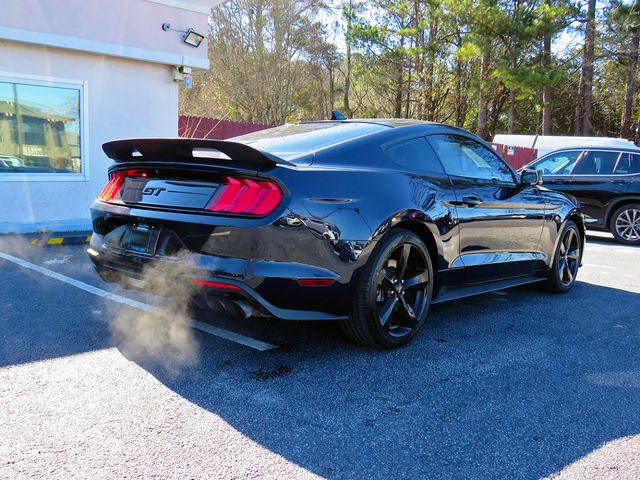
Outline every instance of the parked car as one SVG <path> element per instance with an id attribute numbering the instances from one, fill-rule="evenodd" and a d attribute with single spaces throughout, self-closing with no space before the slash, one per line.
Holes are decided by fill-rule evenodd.
<path id="1" fill-rule="evenodd" d="M 580 202 L 589 228 L 611 232 L 618 241 L 626 244 L 640 245 L 640 149 L 604 148 L 584 147 L 560 149 L 536 160 L 527 166 L 536 170 L 540 173 L 547 188 L 574 195 Z"/>
<path id="2" fill-rule="evenodd" d="M 202 290 L 196 295 L 215 311 L 223 307 L 247 316 L 257 313 L 287 320 L 339 320 L 350 339 L 371 346 L 391 348 L 407 343 L 426 321 L 431 304 L 533 282 L 541 282 L 552 292 L 565 293 L 573 287 L 581 260 L 584 241 L 584 220 L 574 198 L 542 187 L 535 169 L 517 174 L 488 144 L 460 128 L 406 120 L 317 121 L 283 126 L 224 141 L 184 139 L 138 139 L 107 142 L 102 149 L 116 162 L 109 170 L 109 182 L 92 206 L 93 234 L 88 252 L 99 273 L 110 282 L 132 277 L 144 281 L 147 266 L 165 265 L 159 270 L 171 278 L 172 290 L 190 284 Z"/>
<path id="3" fill-rule="evenodd" d="M 23 159 L 18 157 L 7 155 L 0 155 L 0 168 L 20 168 L 25 166 L 25 163 Z"/>

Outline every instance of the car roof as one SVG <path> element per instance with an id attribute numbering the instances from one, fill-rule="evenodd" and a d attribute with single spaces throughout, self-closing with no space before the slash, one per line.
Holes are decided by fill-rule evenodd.
<path id="1" fill-rule="evenodd" d="M 573 151 L 577 150 L 584 151 L 601 151 L 624 152 L 640 154 L 640 147 L 623 147 L 605 146 L 601 147 L 595 146 L 573 146 L 571 147 L 565 147 L 556 149 L 545 154 L 544 156 L 564 151 Z"/>
<path id="2" fill-rule="evenodd" d="M 324 124 L 328 123 L 339 124 L 346 124 L 361 123 L 376 124 L 395 128 L 414 125 L 443 125 L 439 123 L 415 119 L 395 118 L 362 118 L 360 119 L 330 120 L 306 121 L 298 123 L 309 124 Z"/>
<path id="3" fill-rule="evenodd" d="M 422 127 L 440 127 L 444 125 L 419 120 L 405 119 L 357 119 L 353 120 L 329 120 L 302 122 L 287 124 L 269 129 L 262 130 L 229 139 L 234 142 L 242 143 L 285 160 L 294 162 L 318 151 L 333 147 L 341 144 L 382 132 L 405 128 L 409 130 Z"/>

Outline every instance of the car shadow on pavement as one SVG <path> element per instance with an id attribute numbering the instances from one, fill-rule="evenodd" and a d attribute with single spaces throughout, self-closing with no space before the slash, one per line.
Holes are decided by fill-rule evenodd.
<path id="1" fill-rule="evenodd" d="M 0 341 L 0 367 L 15 365 L 78 354 L 112 346 L 108 324 L 104 319 L 108 306 L 105 302 L 96 302 L 93 295 L 75 289 L 56 281 L 42 281 L 43 276 L 14 265 L 4 264 L 0 272 L 3 278 L 0 282 L 0 324 L 2 337 Z"/>
<path id="2" fill-rule="evenodd" d="M 629 247 L 634 248 L 634 246 L 622 243 L 615 239 L 612 235 L 601 232 L 591 232 L 587 231 L 586 237 L 586 241 L 590 244 L 605 246 L 610 246 L 612 245 L 622 247 Z"/>
<path id="3" fill-rule="evenodd" d="M 0 345 L 0 368 L 114 346 L 176 394 L 217 416 L 256 443 L 307 470 L 328 478 L 535 478 L 553 474 L 610 441 L 640 433 L 640 352 L 636 346 L 640 331 L 640 294 L 579 281 L 568 295 L 549 295 L 528 286 L 434 306 L 430 323 L 410 345 L 399 350 L 380 351 L 357 346 L 346 341 L 335 323 L 289 323 L 253 318 L 234 327 L 281 347 L 263 353 L 195 331 L 198 353 L 195 363 L 167 369 L 166 360 L 149 356 L 114 339 L 105 314 L 110 302 L 53 281 L 40 281 L 34 272 L 7 276 L 0 283 L 0 316 L 3 336 Z M 231 329 L 233 323 L 201 318 Z M 4 273 L 18 269 L 8 264 Z"/>
<path id="4" fill-rule="evenodd" d="M 182 370 L 181 375 L 168 374 L 156 364 L 130 356 L 169 388 L 191 402 L 215 414 L 255 442 L 306 469 L 327 478 L 535 478 L 552 474 L 611 440 L 640 433 L 640 355 L 636 345 L 640 329 L 639 294 L 578 281 L 570 295 L 550 295 L 525 287 L 443 304 L 434 309 L 431 322 L 409 346 L 395 351 L 376 351 L 346 342 L 335 325 L 269 323 L 269 328 L 286 331 L 275 334 L 283 348 L 264 353 L 227 348 L 202 335 L 198 366 Z"/>

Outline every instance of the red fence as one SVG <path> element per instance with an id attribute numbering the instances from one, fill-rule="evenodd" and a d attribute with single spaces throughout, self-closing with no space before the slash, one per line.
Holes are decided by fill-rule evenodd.
<path id="1" fill-rule="evenodd" d="M 516 147 L 499 144 L 493 144 L 497 151 L 501 153 L 506 160 L 510 163 L 510 165 L 516 169 L 520 168 L 537 158 L 538 149 L 525 147 Z"/>
<path id="2" fill-rule="evenodd" d="M 180 115 L 179 117 L 178 132 L 180 137 L 187 138 L 201 138 L 221 140 L 272 127 L 271 125 L 256 124 L 228 121 L 196 116 Z"/>

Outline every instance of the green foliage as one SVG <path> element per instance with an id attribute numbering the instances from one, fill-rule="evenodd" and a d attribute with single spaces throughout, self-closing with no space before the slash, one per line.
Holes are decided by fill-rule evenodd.
<path id="1" fill-rule="evenodd" d="M 551 99 L 546 106 L 552 113 L 553 134 L 572 134 L 578 95 L 583 51 L 579 41 L 584 24 L 584 4 L 578 0 L 350 0 L 325 5 L 310 0 L 242 0 L 224 3 L 213 10 L 209 42 L 211 70 L 195 73 L 193 90 L 181 92 L 181 112 L 239 120 L 272 123 L 327 117 L 332 108 L 343 109 L 346 94 L 353 117 L 402 116 L 451 123 L 477 130 L 479 115 L 484 108 L 486 136 L 505 131 L 511 123 L 514 133 L 540 133 L 543 106 L 542 88 L 551 89 Z M 628 84 L 630 34 L 640 27 L 640 8 L 637 0 L 605 0 L 597 17 L 596 53 L 592 121 L 597 134 L 618 135 Z M 638 88 L 633 88 L 633 118 L 640 123 Z M 578 39 L 571 48 L 558 48 L 574 35 Z M 554 46 L 550 52 L 544 49 L 544 38 L 549 38 Z M 332 28 L 331 18 L 338 19 L 338 28 Z"/>

